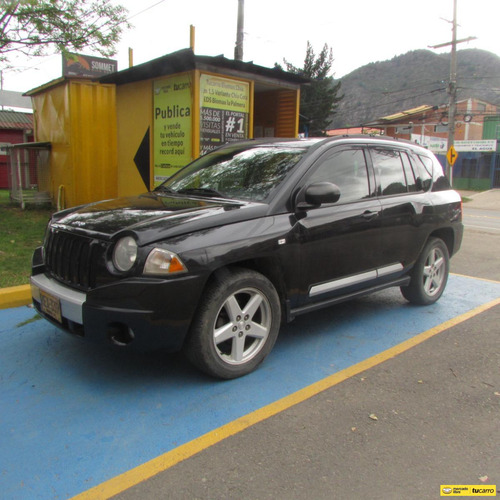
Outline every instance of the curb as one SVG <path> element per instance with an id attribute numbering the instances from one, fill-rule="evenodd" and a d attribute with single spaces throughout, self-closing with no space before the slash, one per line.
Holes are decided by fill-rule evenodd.
<path id="1" fill-rule="evenodd" d="M 32 301 L 31 293 L 31 289 L 30 285 L 21 285 L 7 288 L 0 288 L 0 309 L 2 309 L 18 307 L 30 304 Z"/>

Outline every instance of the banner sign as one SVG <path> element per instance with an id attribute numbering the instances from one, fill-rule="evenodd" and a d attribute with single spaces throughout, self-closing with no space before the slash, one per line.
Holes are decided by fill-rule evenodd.
<path id="1" fill-rule="evenodd" d="M 454 142 L 454 146 L 457 152 L 496 152 L 497 148 L 497 140 L 459 140 Z"/>
<path id="2" fill-rule="evenodd" d="M 415 143 L 427 148 L 431 151 L 436 154 L 446 154 L 447 150 L 447 139 L 438 137 L 428 136 L 423 136 L 419 134 L 411 134 L 410 140 Z"/>
<path id="3" fill-rule="evenodd" d="M 189 74 L 177 75 L 153 82 L 154 99 L 153 106 L 154 133 L 153 137 L 154 161 L 154 187 L 158 185 L 192 160 L 192 118 L 191 114 L 192 100 L 192 82 Z"/>
<path id="4" fill-rule="evenodd" d="M 497 148 L 497 140 L 457 140 L 453 142 L 456 152 L 496 152 Z M 421 136 L 417 134 L 411 134 L 411 141 L 428 148 L 431 151 L 436 154 L 441 154 L 445 155 L 447 151 L 447 139 L 438 137 Z"/>
<path id="5" fill-rule="evenodd" d="M 67 77 L 69 76 L 92 79 L 101 77 L 108 74 L 116 72 L 118 66 L 116 60 L 106 59 L 72 53 L 62 54 L 63 76 Z"/>
<path id="6" fill-rule="evenodd" d="M 201 74 L 200 81 L 200 154 L 204 154 L 226 143 L 248 138 L 250 89 L 249 83 L 221 77 Z"/>

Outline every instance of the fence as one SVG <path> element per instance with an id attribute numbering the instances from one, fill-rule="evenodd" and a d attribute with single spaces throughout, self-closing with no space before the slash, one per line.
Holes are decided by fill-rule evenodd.
<path id="1" fill-rule="evenodd" d="M 50 148 L 50 143 L 24 143 L 12 145 L 8 148 L 10 153 L 9 166 L 9 182 L 10 196 L 13 201 L 20 204 L 23 209 L 29 204 L 48 204 L 52 202 L 50 191 L 50 170 L 49 166 Z"/>

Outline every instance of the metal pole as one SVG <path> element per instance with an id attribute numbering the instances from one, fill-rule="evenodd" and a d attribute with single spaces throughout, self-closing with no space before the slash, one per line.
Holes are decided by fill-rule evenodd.
<path id="1" fill-rule="evenodd" d="M 20 197 L 21 207 L 24 211 L 25 205 L 23 193 L 23 182 L 21 166 L 21 150 L 17 150 L 17 165 L 18 185 Z"/>
<path id="2" fill-rule="evenodd" d="M 244 28 L 244 0 L 238 0 L 238 9 L 237 28 L 236 43 L 234 53 L 234 59 L 239 61 L 243 61 L 243 50 Z"/>
<path id="3" fill-rule="evenodd" d="M 194 25 L 190 25 L 190 47 L 193 52 L 195 51 L 195 27 Z"/>
<path id="4" fill-rule="evenodd" d="M 457 56 L 456 52 L 457 38 L 457 0 L 454 0 L 452 36 L 451 49 L 450 74 L 449 89 L 448 87 L 449 98 L 448 125 L 448 138 L 447 151 L 454 145 L 455 131 L 456 100 L 457 92 Z M 451 185 L 453 181 L 453 168 L 448 161 L 447 166 L 447 176 Z"/>

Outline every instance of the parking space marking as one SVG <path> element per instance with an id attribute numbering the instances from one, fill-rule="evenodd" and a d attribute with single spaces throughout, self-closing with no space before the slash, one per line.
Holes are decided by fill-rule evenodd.
<path id="1" fill-rule="evenodd" d="M 166 470 L 229 437 L 233 436 L 254 425 L 309 399 L 318 394 L 344 381 L 384 362 L 406 351 L 432 337 L 500 304 L 499 298 L 443 323 L 383 352 L 310 385 L 294 393 L 225 425 L 133 469 L 74 497 L 72 500 L 105 500 L 126 490 Z"/>
<path id="2" fill-rule="evenodd" d="M 117 353 L 73 339 L 43 320 L 33 322 L 34 311 L 25 307 L 0 311 L 0 409 L 0 474 L 2 478 L 2 494 L 7 498 L 68 498 L 113 482 L 134 483 L 197 452 L 214 443 L 309 397 L 308 390 L 320 391 L 322 384 L 332 384 L 370 366 L 361 364 L 368 360 L 379 362 L 376 356 L 458 317 L 500 298 L 500 283 L 481 281 L 470 277 L 451 276 L 448 288 L 439 303 L 425 308 L 408 305 L 397 288 L 300 317 L 283 328 L 275 348 L 264 364 L 255 372 L 243 378 L 224 382 L 215 381 L 200 374 L 177 355 L 137 355 L 125 352 Z"/>

